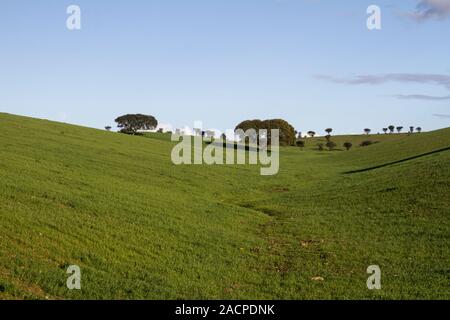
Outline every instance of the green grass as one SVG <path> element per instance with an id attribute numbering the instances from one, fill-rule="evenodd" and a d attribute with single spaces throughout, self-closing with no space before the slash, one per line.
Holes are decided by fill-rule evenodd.
<path id="1" fill-rule="evenodd" d="M 305 148 L 282 148 L 279 175 L 271 177 L 261 177 L 257 166 L 174 166 L 169 159 L 173 144 L 167 135 L 130 136 L 0 113 L 0 299 L 306 299 L 450 299 L 450 222 L 449 175 L 450 151 L 446 150 L 398 163 L 394 162 L 450 147 L 450 129 L 411 135 L 373 135 L 378 144 L 363 148 L 358 146 L 361 136 L 332 137 L 340 145 L 347 140 L 355 142 L 352 151 L 317 152 L 314 146 L 320 138 L 309 139 Z M 70 291 L 65 287 L 67 266 L 77 264 L 82 269 L 82 291 Z M 366 288 L 367 266 L 378 264 L 382 271 L 382 291 L 371 291 Z M 384 167 L 351 174 L 345 172 L 380 166 Z M 324 281 L 311 280 L 320 276 Z"/>

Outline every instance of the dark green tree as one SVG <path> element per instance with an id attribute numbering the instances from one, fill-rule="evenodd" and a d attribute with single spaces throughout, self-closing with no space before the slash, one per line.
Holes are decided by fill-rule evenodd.
<path id="1" fill-rule="evenodd" d="M 117 118 L 115 121 L 120 129 L 121 127 L 121 132 L 127 134 L 135 135 L 141 130 L 154 130 L 158 125 L 158 121 L 154 117 L 150 115 L 136 114 L 128 114 Z"/>
<path id="2" fill-rule="evenodd" d="M 390 125 L 388 128 L 390 132 L 390 133 L 394 133 L 395 127 L 394 125 Z"/>
<path id="3" fill-rule="evenodd" d="M 263 121 L 256 119 L 254 120 L 246 120 L 238 124 L 235 129 L 235 132 L 238 133 L 239 138 L 242 142 L 249 143 L 254 143 L 254 144 L 258 143 L 259 134 L 259 130 L 264 128 L 263 127 Z M 242 132 L 238 132 L 239 130 L 244 131 Z"/>
<path id="4" fill-rule="evenodd" d="M 252 128 L 254 130 L 253 134 L 249 136 L 240 137 L 242 141 L 247 139 L 255 144 L 258 140 L 260 134 L 261 134 L 260 130 L 267 130 L 267 136 L 263 138 L 266 139 L 268 144 L 272 143 L 271 142 L 271 130 L 275 129 L 279 129 L 279 142 L 280 146 L 288 146 L 295 145 L 296 139 L 295 131 L 294 127 L 284 120 L 280 119 L 274 119 L 270 120 L 247 120 L 242 122 L 236 126 L 235 131 L 242 130 L 244 133 Z"/>

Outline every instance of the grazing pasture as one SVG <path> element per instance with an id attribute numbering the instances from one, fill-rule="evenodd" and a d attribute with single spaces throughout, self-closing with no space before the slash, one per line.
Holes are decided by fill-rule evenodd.
<path id="1" fill-rule="evenodd" d="M 250 165 L 196 166 L 174 166 L 169 158 L 173 144 L 169 136 L 160 134 L 132 136 L 0 113 L 0 299 L 339 299 L 450 299 L 450 129 L 414 134 L 343 136 L 331 138 L 342 151 L 316 151 L 316 145 L 322 138 L 307 138 L 304 147 L 281 147 L 279 175 L 266 177 L 259 175 L 259 167 Z M 382 290 L 367 290 L 367 269 L 369 265 L 379 265 L 382 272 Z M 82 272 L 82 290 L 67 290 L 68 265 L 79 265 Z M 366 147 L 358 147 L 364 139 L 378 142 Z M 347 152 L 343 146 L 347 140 L 354 146 Z"/>

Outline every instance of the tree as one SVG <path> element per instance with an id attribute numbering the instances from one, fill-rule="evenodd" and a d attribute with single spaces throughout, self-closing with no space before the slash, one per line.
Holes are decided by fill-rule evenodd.
<path id="1" fill-rule="evenodd" d="M 274 119 L 270 120 L 248 120 L 242 122 L 236 126 L 235 131 L 241 130 L 245 133 L 248 129 L 254 129 L 251 137 L 246 136 L 240 137 L 242 141 L 243 140 L 247 140 L 247 138 L 251 141 L 255 143 L 260 142 L 260 130 L 266 130 L 267 136 L 263 137 L 267 140 L 267 144 L 271 144 L 271 138 L 272 133 L 271 130 L 275 129 L 279 130 L 279 144 L 282 146 L 288 146 L 295 145 L 296 139 L 295 131 L 294 127 L 284 120 L 280 119 Z M 242 135 L 242 132 L 239 133 Z"/>
<path id="2" fill-rule="evenodd" d="M 382 129 L 385 134 L 387 134 L 388 128 L 384 128 Z"/>
<path id="3" fill-rule="evenodd" d="M 410 126 L 410 133 L 414 133 L 414 126 Z"/>
<path id="4" fill-rule="evenodd" d="M 140 130 L 154 130 L 158 125 L 158 121 L 154 117 L 150 115 L 134 114 L 128 114 L 117 118 L 115 121 L 120 129 L 121 127 L 121 133 L 136 135 Z"/>
<path id="5" fill-rule="evenodd" d="M 223 141 L 227 141 L 227 137 L 225 133 L 223 133 L 221 134 L 221 138 Z"/>
<path id="6" fill-rule="evenodd" d="M 332 141 L 328 141 L 326 145 L 329 150 L 330 151 L 331 151 L 336 147 L 336 143 L 335 143 Z"/>
<path id="7" fill-rule="evenodd" d="M 371 133 L 371 129 L 367 128 L 365 130 L 364 128 L 364 132 L 367 134 L 365 135 L 369 135 Z"/>
<path id="8" fill-rule="evenodd" d="M 352 146 L 353 146 L 351 142 L 345 142 L 343 145 L 346 149 L 348 152 L 350 150 Z"/>
<path id="9" fill-rule="evenodd" d="M 302 139 L 302 132 L 298 132 L 297 134 L 297 138 L 298 140 Z"/>
<path id="10" fill-rule="evenodd" d="M 328 128 L 324 130 L 326 131 L 325 132 L 329 135 L 330 135 L 333 130 L 332 128 Z"/>
<path id="11" fill-rule="evenodd" d="M 157 131 L 157 133 L 163 133 L 164 132 L 163 128 L 159 128 Z"/>
<path id="12" fill-rule="evenodd" d="M 263 126 L 263 121 L 259 120 L 245 120 L 237 125 L 235 129 L 235 132 L 239 131 L 237 130 L 242 130 L 242 132 L 238 132 L 238 135 L 241 141 L 245 143 L 246 143 L 247 140 L 249 143 L 254 143 L 254 144 L 258 143 L 259 134 L 259 130 L 263 129 L 264 125 Z"/>
<path id="13" fill-rule="evenodd" d="M 316 132 L 312 131 L 308 131 L 308 133 L 307 133 L 310 137 L 314 137 L 316 134 Z"/>
<path id="14" fill-rule="evenodd" d="M 109 131 L 113 128 L 111 126 L 105 126 L 105 130 Z"/>
<path id="15" fill-rule="evenodd" d="M 299 141 L 296 141 L 296 145 L 301 148 L 304 148 L 305 146 L 305 141 L 301 140 L 297 140 Z"/>
<path id="16" fill-rule="evenodd" d="M 403 126 L 399 126 L 396 128 L 398 133 L 401 133 L 402 129 L 403 131 Z"/>
<path id="17" fill-rule="evenodd" d="M 417 127 L 416 130 L 419 134 L 420 133 L 422 132 L 422 128 L 421 127 Z"/>
<path id="18" fill-rule="evenodd" d="M 395 127 L 394 125 L 391 125 L 387 128 L 389 128 L 390 133 L 394 133 Z"/>

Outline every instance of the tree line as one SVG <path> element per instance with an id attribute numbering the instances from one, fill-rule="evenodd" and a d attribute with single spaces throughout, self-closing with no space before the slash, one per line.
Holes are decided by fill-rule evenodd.
<path id="1" fill-rule="evenodd" d="M 306 138 L 310 137 L 312 138 L 316 136 L 316 132 L 311 130 L 307 132 L 307 136 L 302 136 L 301 132 L 296 131 L 294 127 L 285 120 L 281 119 L 277 119 L 263 120 L 256 119 L 252 120 L 244 120 L 235 127 L 235 132 L 243 143 L 251 143 L 258 144 L 263 141 L 270 145 L 272 137 L 272 129 L 279 129 L 279 140 L 280 146 L 293 146 L 304 147 Z M 158 121 L 153 115 L 133 114 L 126 114 L 115 119 L 120 133 L 132 135 L 139 135 L 141 131 L 148 130 L 155 130 L 158 126 Z M 326 143 L 317 143 L 318 150 L 323 150 L 327 147 L 331 152 L 337 145 L 331 139 L 331 134 L 334 128 L 325 128 L 325 133 Z M 393 134 L 397 129 L 397 133 L 401 133 L 404 127 L 400 126 L 389 125 L 381 130 L 386 134 Z M 201 135 L 205 137 L 213 139 L 216 133 L 211 130 L 202 131 L 202 129 L 194 128 L 195 135 Z M 408 134 L 416 132 L 421 133 L 423 128 L 419 127 L 410 126 Z M 352 142 L 346 142 L 342 146 L 349 151 L 352 147 Z M 373 131 L 369 128 L 364 128 L 364 134 L 369 135 Z M 366 140 L 360 146 L 366 146 L 372 144 L 372 141 Z M 109 131 L 113 128 L 107 125 L 105 129 Z M 226 140 L 226 135 L 222 133 L 221 138 Z M 164 132 L 161 128 L 158 132 Z M 181 132 L 178 128 L 177 133 Z M 264 136 L 261 135 L 264 131 Z"/>

